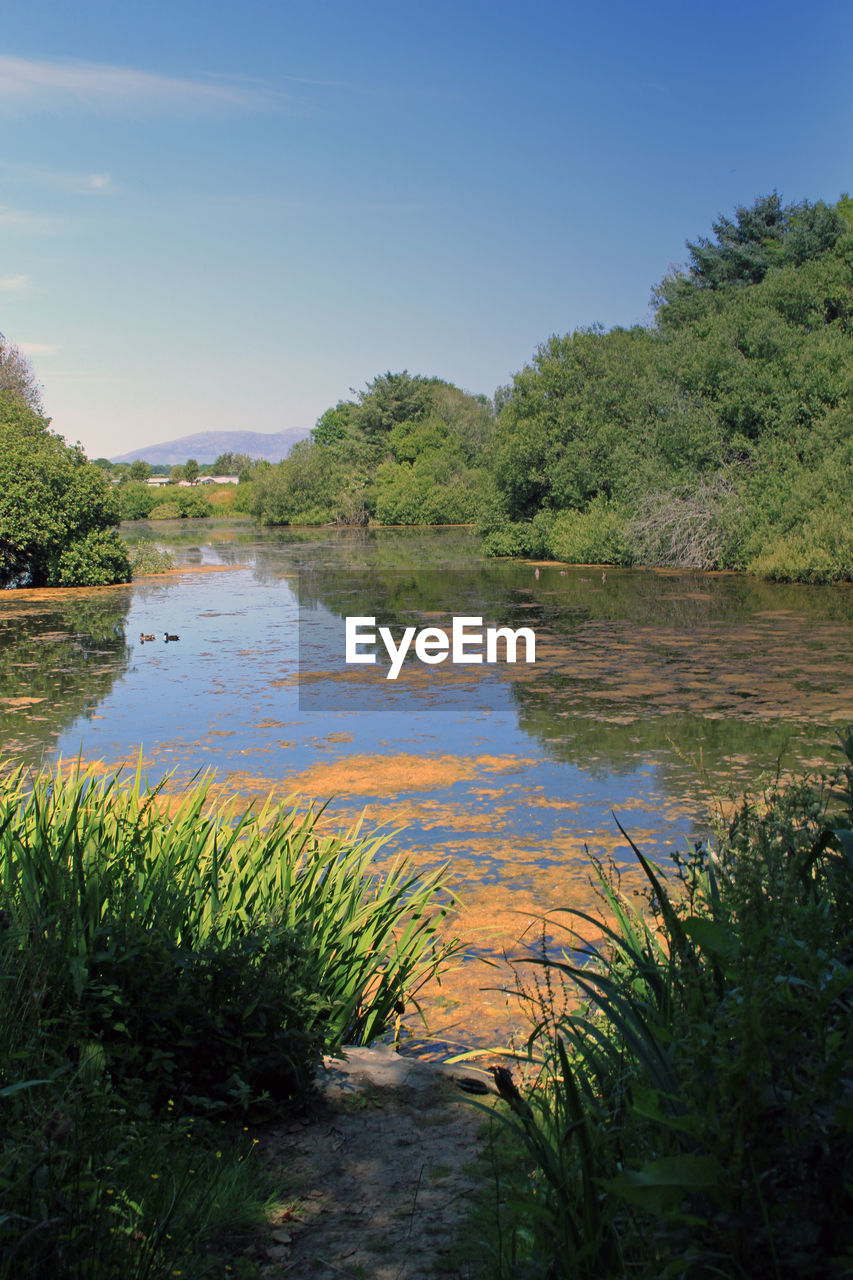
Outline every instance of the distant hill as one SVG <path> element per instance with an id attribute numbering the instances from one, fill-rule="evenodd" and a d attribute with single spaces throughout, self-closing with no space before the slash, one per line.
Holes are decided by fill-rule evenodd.
<path id="1" fill-rule="evenodd" d="M 285 458 L 294 444 L 309 435 L 309 429 L 295 428 L 278 433 L 264 433 L 248 431 L 219 431 L 201 432 L 145 447 L 109 459 L 113 463 L 143 460 L 153 465 L 175 465 L 184 463 L 192 457 L 201 465 L 208 465 L 225 452 L 242 453 L 252 458 L 276 462 Z"/>

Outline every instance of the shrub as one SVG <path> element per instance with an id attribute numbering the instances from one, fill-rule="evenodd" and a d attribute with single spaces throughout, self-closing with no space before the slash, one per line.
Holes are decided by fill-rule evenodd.
<path id="1" fill-rule="evenodd" d="M 702 845 L 677 863 L 678 880 L 668 882 L 633 846 L 650 885 L 647 913 L 643 916 L 600 869 L 607 923 L 574 911 L 585 927 L 596 922 L 605 944 L 539 958 L 543 979 L 527 992 L 535 1017 L 530 1056 L 542 1062 L 539 1086 L 524 1098 L 509 1079 L 498 1080 L 534 1163 L 528 1190 L 531 1274 L 621 1280 L 627 1270 L 641 1278 L 727 1276 L 764 1280 L 847 1276 L 853 1260 L 849 1189 L 853 1168 L 853 876 L 853 739 L 844 740 L 848 763 L 831 786 L 802 781 L 743 803 L 713 855 Z M 587 1001 L 580 1009 L 563 988 L 565 982 Z"/>
<path id="2" fill-rule="evenodd" d="M 153 508 L 161 502 L 161 495 L 159 490 L 153 486 L 142 483 L 128 481 L 117 486 L 116 491 L 119 503 L 121 520 L 138 520 L 148 518 Z"/>
<path id="3" fill-rule="evenodd" d="M 60 554 L 56 573 L 57 585 L 64 587 L 103 586 L 129 582 L 131 577 L 131 566 L 127 547 L 116 531 L 111 530 L 92 530 L 84 537 L 69 544 Z"/>
<path id="4" fill-rule="evenodd" d="M 625 517 L 606 499 L 596 498 L 584 510 L 560 512 L 553 521 L 547 540 L 547 552 L 556 559 L 578 564 L 631 564 L 632 558 L 626 531 Z"/>
<path id="5" fill-rule="evenodd" d="M 539 541 L 536 531 L 530 522 L 507 522 L 503 524 L 491 527 L 482 532 L 483 549 L 486 555 L 498 557 L 536 555 L 536 547 Z"/>
<path id="6" fill-rule="evenodd" d="M 732 522 L 728 507 L 736 501 L 731 483 L 723 474 L 707 480 L 700 480 L 687 486 L 650 492 L 642 499 L 638 511 L 626 525 L 625 535 L 635 560 L 641 564 L 676 568 L 713 570 L 731 564 L 732 540 L 729 529 Z"/>
<path id="7" fill-rule="evenodd" d="M 28 795 L 18 773 L 0 788 L 0 905 L 21 939 L 39 939 L 55 971 L 43 1016 L 76 1019 L 82 1039 L 103 1042 L 112 1072 L 145 1082 L 157 1094 L 201 1095 L 212 1105 L 249 1105 L 278 1071 L 277 1091 L 296 1092 L 305 1087 L 321 1048 L 374 1038 L 454 950 L 437 942 L 441 875 L 420 877 L 396 861 L 380 877 L 372 864 L 385 839 L 316 835 L 314 814 L 268 805 L 258 814 L 224 805 L 207 812 L 208 784 L 189 793 L 171 815 L 156 791 L 143 790 L 139 773 L 131 788 L 120 788 L 115 777 L 97 784 L 90 772 L 65 779 L 59 771 L 54 779 L 40 776 Z"/>
<path id="8" fill-rule="evenodd" d="M 163 502 L 155 506 L 149 513 L 149 519 L 156 520 L 176 519 L 181 517 L 182 513 L 181 509 L 177 502 Z"/>
<path id="9" fill-rule="evenodd" d="M 177 499 L 181 516 L 187 518 L 205 518 L 211 516 L 212 506 L 203 492 L 181 489 Z"/>
<path id="10" fill-rule="evenodd" d="M 131 570 L 134 578 L 142 575 L 168 572 L 173 566 L 173 557 L 168 551 L 156 544 L 147 542 L 137 544 L 131 555 Z"/>
<path id="11" fill-rule="evenodd" d="M 771 537 L 748 565 L 749 572 L 773 581 L 798 581 L 816 583 L 829 583 L 853 580 L 853 530 L 847 513 L 836 508 L 824 508 L 811 512 L 801 527 L 775 539 Z"/>

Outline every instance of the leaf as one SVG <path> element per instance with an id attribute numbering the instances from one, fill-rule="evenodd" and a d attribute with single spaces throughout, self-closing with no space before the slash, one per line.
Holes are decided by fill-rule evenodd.
<path id="1" fill-rule="evenodd" d="M 684 933 L 698 945 L 701 951 L 710 957 L 725 963 L 734 959 L 738 953 L 738 940 L 733 930 L 721 921 L 715 921 L 705 917 L 690 916 L 683 923 Z"/>
<path id="2" fill-rule="evenodd" d="M 606 1188 L 627 1201 L 654 1213 L 664 1213 L 678 1205 L 686 1194 L 696 1191 L 712 1192 L 720 1187 L 723 1181 L 721 1167 L 712 1156 L 681 1154 L 649 1162 L 640 1169 L 626 1171 L 605 1184 Z"/>

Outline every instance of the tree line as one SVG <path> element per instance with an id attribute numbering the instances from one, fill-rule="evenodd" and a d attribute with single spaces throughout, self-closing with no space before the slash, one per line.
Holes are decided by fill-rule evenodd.
<path id="1" fill-rule="evenodd" d="M 30 366 L 20 351 L 0 334 L 0 588 L 21 585 L 44 587 L 107 585 L 130 581 L 131 569 L 127 548 L 116 530 L 120 517 L 118 500 L 100 469 L 89 462 L 80 446 L 68 446 L 61 437 L 51 432 L 49 419 L 44 416 L 40 388 Z"/>
<path id="2" fill-rule="evenodd" d="M 853 201 L 784 204 L 776 192 L 713 222 L 713 236 L 687 243 L 688 263 L 670 271 L 652 292 L 652 323 L 606 330 L 595 325 L 546 340 L 525 367 L 489 401 L 436 378 L 386 373 L 323 414 L 309 439 L 256 481 L 252 510 L 265 523 L 412 524 L 475 522 L 491 554 L 546 556 L 572 562 L 659 565 L 696 569 L 739 569 L 775 579 L 825 581 L 853 578 L 853 536 L 839 497 L 850 485 L 853 460 Z"/>
<path id="3" fill-rule="evenodd" d="M 282 464 L 223 454 L 212 469 L 241 475 L 238 490 L 216 509 L 250 512 L 265 524 L 475 524 L 489 554 L 546 557 L 572 562 L 739 570 L 778 580 L 833 581 L 853 579 L 853 534 L 841 501 L 853 477 L 853 201 L 785 203 L 775 192 L 712 222 L 713 235 L 687 242 L 687 260 L 653 288 L 651 323 L 605 330 L 597 324 L 549 339 L 493 399 L 467 392 L 437 377 L 385 372 L 327 410 Z M 0 584 L 64 585 L 124 580 L 126 554 L 114 530 L 117 520 L 212 514 L 207 497 L 185 488 L 159 493 L 145 483 L 147 464 L 92 463 L 50 431 L 33 371 L 15 347 L 0 338 Z M 169 478 L 196 479 L 201 470 L 192 458 Z"/>

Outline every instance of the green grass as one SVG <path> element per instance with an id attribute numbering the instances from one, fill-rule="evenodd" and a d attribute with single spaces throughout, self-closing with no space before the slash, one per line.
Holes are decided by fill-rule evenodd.
<path id="1" fill-rule="evenodd" d="M 379 862 L 387 837 L 319 833 L 316 813 L 268 803 L 257 812 L 213 801 L 208 780 L 176 799 L 144 784 L 140 771 L 129 781 L 62 769 L 30 779 L 20 770 L 4 774 L 0 792 L 0 1278 L 22 1275 L 117 1277 L 210 1274 L 209 1249 L 258 1225 L 263 1189 L 242 1124 L 304 1101 L 322 1052 L 376 1037 L 457 949 L 437 933 L 449 900 L 440 872 L 419 878 L 401 859 Z"/>
<path id="2" fill-rule="evenodd" d="M 700 847 L 679 863 L 677 876 L 667 881 L 633 845 L 648 881 L 648 901 L 642 913 L 599 871 L 605 916 L 604 944 L 585 949 L 568 924 L 572 950 L 541 956 L 525 986 L 533 1022 L 527 1061 L 539 1071 L 534 1088 L 522 1092 L 507 1082 L 502 1092 L 530 1164 L 507 1235 L 514 1247 L 498 1260 L 492 1275 L 594 1278 L 724 1277 L 751 1280 L 847 1276 L 853 1272 L 853 1234 L 850 1211 L 853 1176 L 853 734 L 843 742 L 848 764 L 833 778 L 772 788 L 758 802 L 745 800 L 715 849 Z M 567 1003 L 567 987 L 580 999 Z"/>

